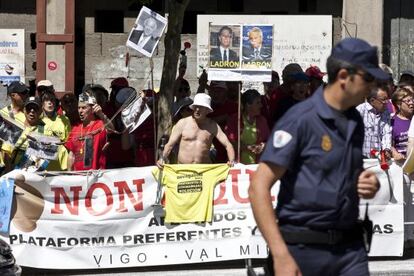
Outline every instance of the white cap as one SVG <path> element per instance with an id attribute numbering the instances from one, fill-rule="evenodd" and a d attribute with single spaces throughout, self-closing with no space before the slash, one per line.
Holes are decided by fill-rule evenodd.
<path id="1" fill-rule="evenodd" d="M 190 108 L 194 110 L 194 106 L 202 106 L 208 108 L 210 112 L 213 112 L 213 110 L 211 107 L 211 97 L 208 95 L 204 93 L 199 93 L 195 95 L 193 104 L 189 106 Z"/>
<path id="2" fill-rule="evenodd" d="M 42 86 L 53 86 L 52 82 L 48 80 L 41 80 L 37 83 L 37 87 Z"/>

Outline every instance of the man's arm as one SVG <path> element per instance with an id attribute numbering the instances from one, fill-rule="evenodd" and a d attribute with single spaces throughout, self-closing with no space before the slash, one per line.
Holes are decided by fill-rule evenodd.
<path id="1" fill-rule="evenodd" d="M 258 227 L 263 236 L 266 241 L 272 255 L 273 259 L 275 275 L 301 275 L 299 268 L 295 261 L 289 252 L 287 246 L 282 237 L 277 222 L 277 218 L 274 212 L 272 204 L 270 190 L 274 183 L 283 176 L 286 170 L 285 168 L 269 163 L 265 163 L 261 162 L 253 176 L 249 189 L 249 197 L 254 216 Z"/>
<path id="2" fill-rule="evenodd" d="M 231 143 L 227 137 L 218 124 L 217 125 L 217 132 L 216 137 L 219 141 L 226 149 L 229 162 L 233 163 L 235 160 L 235 152 L 233 147 Z"/>
<path id="3" fill-rule="evenodd" d="M 185 119 L 182 119 L 173 127 L 171 135 L 168 141 L 163 150 L 161 158 L 157 162 L 157 166 L 161 169 L 163 165 L 166 158 L 167 159 L 173 148 L 180 140 L 181 138 Z"/>

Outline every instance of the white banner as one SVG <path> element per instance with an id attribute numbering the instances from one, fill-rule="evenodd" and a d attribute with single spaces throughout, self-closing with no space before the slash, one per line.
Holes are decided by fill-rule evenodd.
<path id="1" fill-rule="evenodd" d="M 364 159 L 364 167 L 375 172 L 380 182 L 381 187 L 374 199 L 370 200 L 361 200 L 360 205 L 360 216 L 363 217 L 365 215 L 366 203 L 369 203 L 368 213 L 370 218 L 374 223 L 373 231 L 374 233 L 371 247 L 370 256 L 402 256 L 404 244 L 404 210 L 403 187 L 403 175 L 402 168 L 393 162 L 388 171 L 381 170 L 378 159 Z"/>
<path id="2" fill-rule="evenodd" d="M 157 184 L 151 173 L 152 167 L 128 168 L 116 170 L 98 171 L 84 175 L 43 176 L 15 170 L 6 176 L 13 177 L 19 174 L 24 174 L 25 182 L 16 180 L 15 206 L 12 211 L 12 220 L 8 239 L 18 263 L 23 266 L 53 269 L 85 269 L 168 265 L 267 257 L 267 247 L 257 228 L 251 210 L 247 192 L 251 177 L 257 165 L 244 166 L 239 164 L 230 170 L 227 180 L 217 185 L 214 192 L 214 218 L 212 223 L 164 224 L 161 210 L 152 206 L 156 200 Z M 388 204 L 389 192 L 381 176 L 381 193 L 371 202 L 370 213 L 375 225 L 371 256 L 402 255 L 402 213 L 399 209 L 402 195 L 399 189 L 399 172 L 391 165 L 395 197 L 398 204 Z M 274 185 L 272 192 L 275 204 L 279 185 Z"/>

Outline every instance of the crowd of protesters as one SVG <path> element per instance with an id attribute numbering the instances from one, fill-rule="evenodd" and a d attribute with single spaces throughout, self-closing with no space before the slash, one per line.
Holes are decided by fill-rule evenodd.
<path id="1" fill-rule="evenodd" d="M 132 132 L 124 126 L 120 112 L 125 102 L 137 93 L 135 89 L 130 87 L 127 79 L 120 77 L 111 81 L 110 92 L 100 84 L 85 85 L 79 96 L 69 93 L 58 99 L 52 83 L 47 80 L 42 80 L 37 83 L 36 95 L 31 95 L 27 86 L 20 82 L 11 82 L 6 89 L 11 103 L 0 110 L 0 114 L 3 119 L 19 126 L 23 130 L 15 145 L 3 142 L 1 146 L 0 164 L 3 173 L 19 168 L 32 168 L 53 171 L 103 169 L 155 165 L 156 140 L 153 113 L 137 128 Z M 205 71 L 200 77 L 196 97 L 192 97 L 189 83 L 181 73 L 175 82 L 174 99 L 171 112 L 174 138 L 167 148 L 169 162 L 183 162 L 190 156 L 182 152 L 184 147 L 179 140 L 188 138 L 187 130 L 192 121 L 185 118 L 192 117 L 196 124 L 208 121 L 214 132 L 209 141 L 202 146 L 204 156 L 194 158 L 205 162 L 222 163 L 237 161 L 244 164 L 255 164 L 263 150 L 273 125 L 294 105 L 312 96 L 319 87 L 324 85 L 324 74 L 317 66 L 311 66 L 304 71 L 298 64 L 293 63 L 286 66 L 281 73 L 282 85 L 277 72 L 272 71 L 271 81 L 263 84 L 263 96 L 256 90 L 250 89 L 239 95 L 241 85 L 237 82 L 208 81 Z M 397 84 L 394 84 L 392 70 L 384 64 L 381 68 L 390 75 L 388 82 L 376 83 L 365 103 L 357 106 L 365 125 L 365 135 L 363 153 L 367 158 L 371 157 L 372 150 L 382 150 L 396 161 L 401 162 L 407 158 L 407 154 L 414 144 L 414 126 L 410 123 L 414 112 L 414 73 L 410 71 L 403 71 Z M 43 160 L 27 154 L 28 142 L 33 139 L 34 133 L 58 138 L 56 159 L 51 160 Z M 149 90 L 137 92 L 152 111 L 156 106 L 157 94 Z M 207 121 L 196 121 L 201 112 Z M 368 81 L 376 81 L 368 76 L 363 76 Z M 200 92 L 208 97 L 199 97 Z M 239 113 L 239 96 L 241 108 Z"/>

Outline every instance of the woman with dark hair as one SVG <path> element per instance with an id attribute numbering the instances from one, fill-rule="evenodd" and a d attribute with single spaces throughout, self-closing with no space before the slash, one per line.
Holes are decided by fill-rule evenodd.
<path id="1" fill-rule="evenodd" d="M 257 90 L 251 89 L 243 93 L 241 97 L 242 113 L 240 123 L 240 151 L 239 162 L 245 164 L 256 164 L 264 148 L 265 144 L 270 132 L 265 117 L 261 115 L 261 110 L 262 106 L 260 93 Z M 230 118 L 225 128 L 225 132 L 236 149 L 239 135 L 238 130 L 238 118 L 237 114 L 233 114 Z"/>

